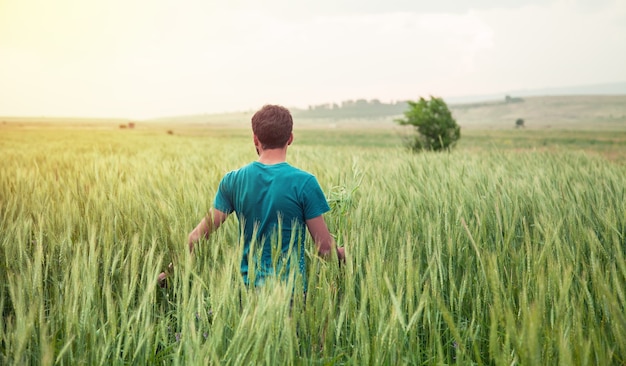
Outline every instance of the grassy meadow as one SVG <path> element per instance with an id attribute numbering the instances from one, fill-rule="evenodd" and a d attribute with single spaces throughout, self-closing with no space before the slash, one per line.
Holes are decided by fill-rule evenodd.
<path id="1" fill-rule="evenodd" d="M 307 303 L 286 284 L 275 283 L 254 291 L 244 289 L 239 273 L 238 221 L 232 216 L 213 237 L 200 243 L 194 256 L 188 255 L 185 238 L 210 207 L 221 175 L 256 158 L 250 130 L 207 126 L 138 125 L 135 130 L 119 129 L 115 121 L 79 125 L 10 123 L 0 125 L 0 347 L 0 364 L 176 364 L 429 365 L 433 364 L 546 365 L 623 365 L 626 359 L 626 129 L 590 131 L 545 129 L 463 130 L 460 144 L 450 153 L 410 154 L 400 146 L 402 131 L 392 129 L 298 128 L 287 161 L 316 175 L 333 208 L 325 217 L 340 246 L 346 246 L 347 262 L 342 266 L 309 253 Z M 156 275 L 172 260 L 177 266 L 167 288 L 159 288 Z"/>

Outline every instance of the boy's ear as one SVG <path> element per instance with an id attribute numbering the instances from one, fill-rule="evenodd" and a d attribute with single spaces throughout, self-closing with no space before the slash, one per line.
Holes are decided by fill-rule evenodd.
<path id="1" fill-rule="evenodd" d="M 287 143 L 287 145 L 291 145 L 291 142 L 292 144 L 294 137 L 292 132 L 290 136 L 290 137 Z"/>
<path id="2" fill-rule="evenodd" d="M 253 140 L 255 148 L 257 155 L 260 155 L 260 145 L 261 145 L 259 140 L 258 139 L 256 135 L 253 135 Z"/>

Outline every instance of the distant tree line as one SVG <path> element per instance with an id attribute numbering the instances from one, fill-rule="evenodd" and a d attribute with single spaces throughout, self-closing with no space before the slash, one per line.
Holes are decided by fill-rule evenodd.
<path id="1" fill-rule="evenodd" d="M 315 105 L 310 105 L 306 110 L 302 109 L 291 109 L 292 113 L 295 118 L 335 118 L 339 119 L 346 118 L 375 118 L 401 115 L 406 109 L 408 105 L 408 101 L 399 101 L 391 103 L 384 103 L 377 99 L 368 100 L 364 99 L 358 99 L 356 100 L 347 100 L 340 103 L 330 103 Z"/>
<path id="2" fill-rule="evenodd" d="M 384 103 L 377 99 L 358 99 L 354 100 L 346 100 L 339 103 L 327 103 L 315 105 L 309 105 L 307 109 L 291 108 L 292 115 L 296 118 L 327 118 L 334 119 L 357 118 L 363 119 L 401 116 L 409 107 L 409 101 L 399 101 L 388 103 Z M 522 98 L 506 95 L 503 101 L 495 101 L 461 104 L 455 105 L 455 108 L 464 109 L 485 106 L 491 106 L 501 104 L 521 103 L 525 101 Z"/>
<path id="3" fill-rule="evenodd" d="M 512 97 L 508 95 L 506 95 L 505 98 L 505 103 L 509 104 L 510 103 L 519 103 L 525 101 L 521 98 L 517 97 Z"/>

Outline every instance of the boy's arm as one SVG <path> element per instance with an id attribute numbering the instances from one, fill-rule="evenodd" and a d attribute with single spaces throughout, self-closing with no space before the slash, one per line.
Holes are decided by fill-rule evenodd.
<path id="1" fill-rule="evenodd" d="M 188 236 L 188 243 L 190 252 L 193 252 L 194 244 L 199 241 L 203 237 L 208 238 L 214 231 L 218 229 L 221 225 L 227 218 L 229 214 L 223 212 L 214 208 L 212 208 L 209 212 Z"/>
<path id="2" fill-rule="evenodd" d="M 212 208 L 205 218 L 200 222 L 188 236 L 188 243 L 190 252 L 193 252 L 194 244 L 203 236 L 208 238 L 209 235 L 220 227 L 222 223 L 226 220 L 229 214 L 227 214 L 219 210 Z M 158 276 L 158 284 L 162 287 L 166 286 L 167 273 L 173 271 L 174 267 L 172 262 L 168 266 L 167 272 L 162 272 Z"/>
<path id="3" fill-rule="evenodd" d="M 345 261 L 345 253 L 344 248 L 337 248 L 334 240 L 330 233 L 322 215 L 321 215 L 312 219 L 306 220 L 307 227 L 316 245 L 318 253 L 324 258 L 328 257 L 333 249 L 335 249 L 338 257 L 341 261 Z"/>

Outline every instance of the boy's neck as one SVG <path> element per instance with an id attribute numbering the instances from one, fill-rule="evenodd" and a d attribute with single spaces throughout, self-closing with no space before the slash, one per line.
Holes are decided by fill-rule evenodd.
<path id="1" fill-rule="evenodd" d="M 276 149 L 271 149 L 263 150 L 259 151 L 259 157 L 257 161 L 263 164 L 268 165 L 272 165 L 281 163 L 286 161 L 286 148 L 280 148 Z"/>

